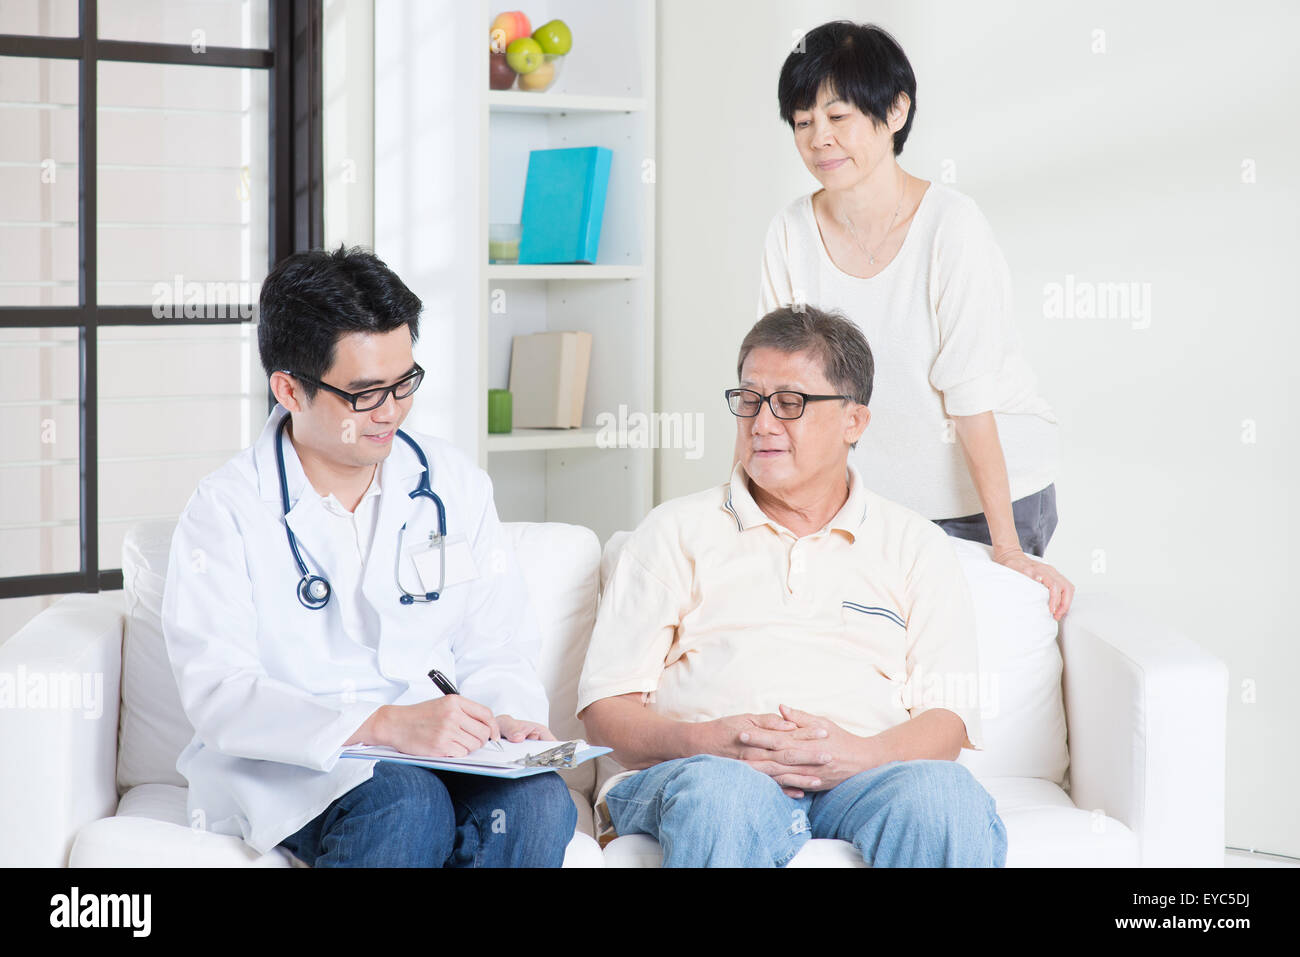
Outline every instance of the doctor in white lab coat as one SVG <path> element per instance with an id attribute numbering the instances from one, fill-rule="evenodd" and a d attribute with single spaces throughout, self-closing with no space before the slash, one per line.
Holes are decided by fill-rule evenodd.
<path id="1" fill-rule="evenodd" d="M 397 433 L 420 380 L 410 347 L 417 333 L 419 301 L 373 254 L 342 250 L 296 254 L 275 268 L 262 287 L 259 345 L 277 403 L 256 443 L 201 481 L 181 516 L 173 539 L 163 607 L 164 633 L 181 700 L 196 733 L 176 764 L 188 781 L 191 824 L 242 838 L 259 853 L 282 844 L 313 866 L 436 866 L 461 864 L 559 866 L 577 816 L 559 775 L 545 774 L 511 781 L 437 772 L 390 762 L 339 759 L 347 743 L 385 744 L 412 753 L 463 755 L 496 737 L 549 739 L 546 694 L 534 670 L 540 638 L 529 613 L 523 581 L 493 505 L 491 482 L 465 455 L 439 438 L 408 432 L 427 457 L 430 485 L 446 506 L 445 583 L 437 601 L 400 602 L 401 588 L 421 599 L 438 588 L 438 550 L 428 544 L 439 523 L 430 498 L 411 498 L 424 470 L 415 452 Z M 331 592 L 323 607 L 309 608 L 298 597 L 302 572 L 289 545 L 286 523 L 309 575 L 326 578 Z M 497 810 L 518 801 L 512 828 L 475 830 L 476 801 Z M 285 512 L 276 453 L 278 425 L 290 417 L 280 441 L 289 506 Z M 460 693 L 444 696 L 427 675 L 439 670 Z M 384 393 L 381 406 L 358 412 L 379 397 L 351 398 L 375 387 Z"/>

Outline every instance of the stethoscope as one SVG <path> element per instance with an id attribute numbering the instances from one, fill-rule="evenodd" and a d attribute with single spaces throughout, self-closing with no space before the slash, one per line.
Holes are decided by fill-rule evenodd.
<path id="1" fill-rule="evenodd" d="M 427 458 L 418 444 L 400 429 L 395 433 L 408 444 L 415 453 L 423 469 L 419 484 L 409 494 L 409 498 L 428 497 L 434 502 L 438 517 L 438 533 L 430 533 L 430 540 L 439 549 L 439 588 L 422 596 L 407 592 L 400 580 L 402 545 L 406 522 L 399 529 L 395 573 L 398 588 L 402 593 L 398 600 L 404 605 L 438 600 L 445 584 L 445 560 L 446 514 L 442 500 L 431 488 Z M 299 552 L 294 535 L 286 520 L 286 531 L 293 556 L 302 576 L 297 587 L 297 596 L 304 607 L 314 610 L 322 608 L 328 603 L 332 590 L 328 581 L 322 576 L 310 574 Z M 283 510 L 286 515 L 290 509 L 283 453 L 283 434 L 290 418 L 287 414 L 278 425 L 275 446 Z"/>

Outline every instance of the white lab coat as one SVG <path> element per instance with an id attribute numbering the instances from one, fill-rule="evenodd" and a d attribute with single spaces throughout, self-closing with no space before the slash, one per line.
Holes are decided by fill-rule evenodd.
<path id="1" fill-rule="evenodd" d="M 373 542 L 362 572 L 363 619 L 374 630 L 366 636 L 345 633 L 340 607 L 351 598 L 337 586 L 324 609 L 308 610 L 296 597 L 300 575 L 285 534 L 286 517 L 310 573 L 326 577 L 357 544 L 346 526 L 324 514 L 322 500 L 309 485 L 288 436 L 283 445 L 291 510 L 284 516 L 274 449 L 276 426 L 287 411 L 277 404 L 257 442 L 201 481 L 180 518 L 172 542 L 162 613 L 165 640 L 184 710 L 197 732 L 176 763 L 188 783 L 190 825 L 241 837 L 258 852 L 266 852 L 322 812 L 332 801 L 372 776 L 375 762 L 338 758 L 342 746 L 381 704 L 414 704 L 440 695 L 426 674 L 435 667 L 449 677 L 463 695 L 517 718 L 547 723 L 548 701 L 535 669 L 541 638 L 528 608 L 522 577 L 496 513 L 489 477 L 453 446 L 437 438 L 409 432 L 428 456 L 431 486 L 445 503 L 448 537 L 463 533 L 470 543 L 479 578 L 447 587 L 438 601 L 402 605 L 394 576 L 398 529 L 409 520 L 402 547 L 425 541 L 438 522 L 429 499 L 409 499 L 422 470 L 414 451 L 397 436 L 384 464 Z M 414 565 L 406 565 L 402 581 L 409 592 L 423 594 Z"/>

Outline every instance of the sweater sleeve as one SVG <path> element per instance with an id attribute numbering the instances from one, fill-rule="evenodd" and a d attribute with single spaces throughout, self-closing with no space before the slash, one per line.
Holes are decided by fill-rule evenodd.
<path id="1" fill-rule="evenodd" d="M 937 316 L 940 346 L 930 370 L 930 384 L 942 394 L 948 416 L 972 415 L 996 409 L 1001 401 L 1001 375 L 1008 352 L 1014 350 L 1011 279 L 1007 264 L 985 217 L 972 200 L 954 211 L 949 220 L 940 227 L 935 253 L 937 260 L 932 275 L 932 298 Z"/>

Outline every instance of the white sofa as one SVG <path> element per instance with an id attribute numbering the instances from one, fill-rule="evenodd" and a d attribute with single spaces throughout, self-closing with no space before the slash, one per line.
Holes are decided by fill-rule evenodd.
<path id="1" fill-rule="evenodd" d="M 960 758 L 993 795 L 1008 832 L 1007 866 L 1222 866 L 1227 674 L 1224 664 L 1158 623 L 1147 622 L 1103 596 L 1081 592 L 1059 632 L 1046 614 L 1040 586 L 993 564 L 982 546 L 956 542 L 976 600 L 981 669 L 997 692 L 983 716 L 987 750 Z M 210 833 L 186 819 L 185 782 L 175 770 L 175 758 L 193 733 L 181 709 L 166 660 L 158 617 L 172 525 L 157 522 L 133 528 L 124 546 L 124 592 L 68 596 L 38 616 L 0 647 L 0 674 L 53 687 L 55 675 L 85 677 L 83 700 L 0 708 L 0 749 L 12 772 L 0 778 L 0 866 L 291 866 L 299 863 L 281 848 L 259 857 L 236 838 Z M 574 714 L 577 682 L 594 618 L 601 572 L 616 562 L 622 533 L 610 540 L 603 557 L 594 533 L 574 525 L 508 523 L 543 634 L 541 674 L 551 700 L 551 727 L 561 736 L 583 736 Z M 602 850 L 594 838 L 593 807 L 617 764 L 605 758 L 564 774 L 579 812 L 579 826 L 566 854 L 565 866 L 659 866 L 659 844 L 644 835 L 621 835 Z M 813 840 L 790 866 L 860 866 L 862 862 L 846 842 Z M 96 680 L 102 689 L 98 716 L 91 698 Z"/>

